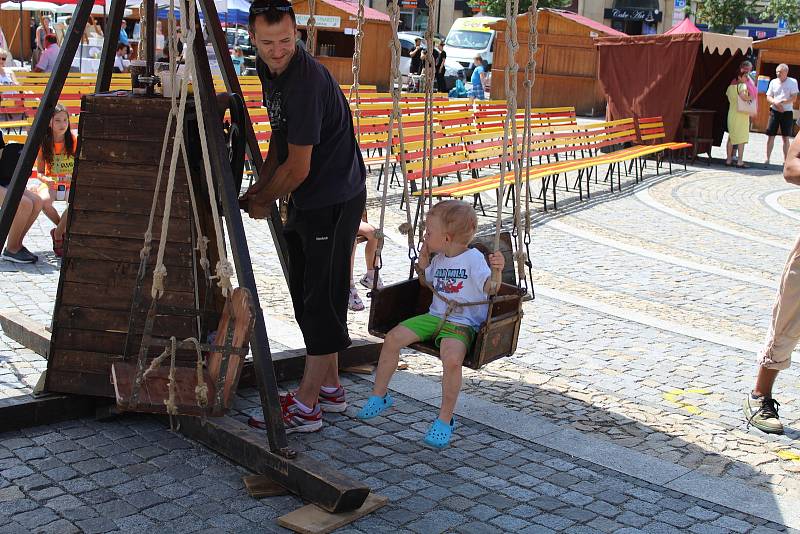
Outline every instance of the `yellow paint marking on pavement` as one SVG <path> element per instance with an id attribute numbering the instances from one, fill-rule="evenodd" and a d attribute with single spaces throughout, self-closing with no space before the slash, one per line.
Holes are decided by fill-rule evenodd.
<path id="1" fill-rule="evenodd" d="M 800 463 L 800 452 L 790 449 L 783 450 L 777 451 L 777 455 L 782 459 Z"/>
<path id="2" fill-rule="evenodd" d="M 665 401 L 687 412 L 692 415 L 702 415 L 703 411 L 692 403 L 684 399 L 689 395 L 710 395 L 711 392 L 702 388 L 690 388 L 686 389 L 672 389 L 662 395 Z"/>

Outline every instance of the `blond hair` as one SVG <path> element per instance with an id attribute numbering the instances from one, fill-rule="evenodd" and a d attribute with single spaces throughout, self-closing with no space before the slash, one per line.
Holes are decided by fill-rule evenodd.
<path id="1" fill-rule="evenodd" d="M 447 200 L 438 203 L 432 207 L 428 214 L 428 217 L 435 217 L 442 223 L 445 233 L 449 235 L 452 240 L 460 244 L 468 245 L 472 240 L 477 230 L 477 215 L 473 207 L 469 204 L 463 201 L 457 200 Z"/>

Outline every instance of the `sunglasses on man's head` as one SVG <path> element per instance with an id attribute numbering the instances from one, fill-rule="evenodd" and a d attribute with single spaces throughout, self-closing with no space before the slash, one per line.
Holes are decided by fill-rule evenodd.
<path id="1" fill-rule="evenodd" d="M 268 12 L 268 11 L 273 10 L 285 12 L 288 12 L 292 10 L 291 3 L 285 0 L 273 0 L 257 1 L 250 5 L 249 13 L 252 15 L 256 15 Z"/>
<path id="2" fill-rule="evenodd" d="M 0 60 L 5 60 L 8 58 L 5 56 L 0 56 Z"/>

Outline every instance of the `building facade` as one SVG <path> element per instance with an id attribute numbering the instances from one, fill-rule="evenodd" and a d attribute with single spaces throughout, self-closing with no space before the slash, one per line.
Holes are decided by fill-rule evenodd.
<path id="1" fill-rule="evenodd" d="M 570 10 L 630 35 L 662 33 L 681 22 L 685 16 L 686 7 L 694 14 L 696 10 L 696 2 L 692 0 L 577 0 L 577 7 Z M 758 14 L 769 0 L 758 0 L 756 9 L 747 22 L 738 28 L 735 33 L 757 39 L 763 39 L 784 33 L 777 22 L 761 20 Z M 702 20 L 695 20 L 699 27 L 705 29 Z"/>

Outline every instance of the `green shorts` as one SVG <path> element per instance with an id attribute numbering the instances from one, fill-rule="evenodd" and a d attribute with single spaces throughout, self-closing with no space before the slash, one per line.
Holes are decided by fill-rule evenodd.
<path id="1" fill-rule="evenodd" d="M 431 314 L 427 313 L 422 315 L 416 316 L 399 323 L 413 332 L 419 337 L 420 341 L 427 341 L 431 339 L 440 323 L 441 319 Z M 471 327 L 450 322 L 445 322 L 434 341 L 435 346 L 438 348 L 441 344 L 442 339 L 450 338 L 459 340 L 469 349 L 476 335 L 476 331 Z"/>

